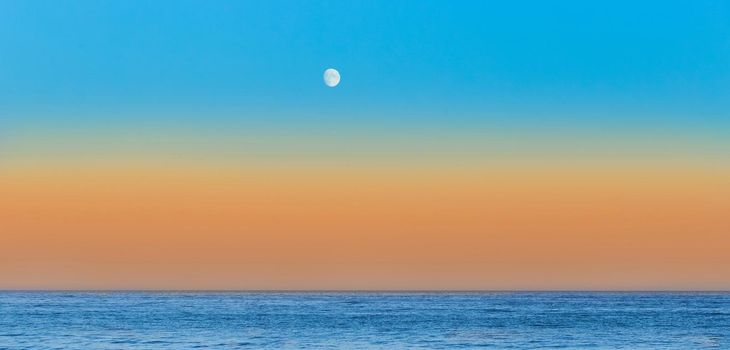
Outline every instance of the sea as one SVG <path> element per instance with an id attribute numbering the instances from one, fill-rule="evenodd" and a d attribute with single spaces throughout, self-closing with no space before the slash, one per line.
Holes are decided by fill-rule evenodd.
<path id="1" fill-rule="evenodd" d="M 179 292 L 72 292 L 0 291 L 0 349 L 730 349 L 730 293 L 630 292 Z"/>

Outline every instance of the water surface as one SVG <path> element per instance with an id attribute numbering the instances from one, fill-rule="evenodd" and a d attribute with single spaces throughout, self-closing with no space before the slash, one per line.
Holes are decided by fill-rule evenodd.
<path id="1" fill-rule="evenodd" d="M 0 349 L 541 349 L 730 349 L 730 293 L 602 293 L 566 292 L 412 293 L 347 293 L 139 292 L 0 292 Z"/>

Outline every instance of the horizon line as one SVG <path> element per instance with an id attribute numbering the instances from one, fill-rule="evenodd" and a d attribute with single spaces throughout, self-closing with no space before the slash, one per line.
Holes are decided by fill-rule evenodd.
<path id="1" fill-rule="evenodd" d="M 11 292 L 50 292 L 67 293 L 71 292 L 84 293 L 92 293 L 96 292 L 103 293 L 125 292 L 130 293 L 243 293 L 404 293 L 481 293 L 730 293 L 730 289 L 701 289 L 697 290 L 687 289 L 573 289 L 8 289 L 0 288 L 0 293 Z"/>

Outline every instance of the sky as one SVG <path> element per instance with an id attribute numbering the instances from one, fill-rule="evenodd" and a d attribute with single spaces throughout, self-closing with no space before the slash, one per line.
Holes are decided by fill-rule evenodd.
<path id="1" fill-rule="evenodd" d="M 730 5 L 723 1 L 509 1 L 245 1 L 29 1 L 0 1 L 0 289 L 471 289 L 730 290 L 730 102 Z M 336 88 L 326 87 L 321 77 L 326 68 L 338 68 L 343 80 Z"/>

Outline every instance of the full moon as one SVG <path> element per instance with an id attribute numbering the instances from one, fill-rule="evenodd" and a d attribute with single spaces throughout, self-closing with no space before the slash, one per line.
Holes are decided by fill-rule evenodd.
<path id="1" fill-rule="evenodd" d="M 328 87 L 334 87 L 338 85 L 340 81 L 340 76 L 339 72 L 335 69 L 331 68 L 324 70 L 324 74 L 323 78 L 325 83 Z"/>

